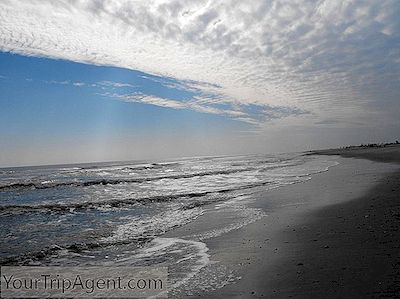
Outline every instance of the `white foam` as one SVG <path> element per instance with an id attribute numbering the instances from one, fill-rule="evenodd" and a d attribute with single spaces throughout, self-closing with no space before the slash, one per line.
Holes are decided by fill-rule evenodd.
<path id="1" fill-rule="evenodd" d="M 180 285 L 179 288 L 170 289 L 169 296 L 178 298 L 190 296 L 195 296 L 200 297 L 202 294 L 204 297 L 204 292 L 209 292 L 223 287 L 227 285 L 235 282 L 241 279 L 241 277 L 231 270 L 230 270 L 225 266 L 215 262 L 210 262 L 207 266 L 202 268 L 197 274 Z"/>
<path id="2" fill-rule="evenodd" d="M 112 235 L 104 238 L 99 241 L 104 242 L 112 242 L 123 241 L 133 239 L 140 237 L 156 236 L 164 233 L 175 227 L 183 225 L 193 220 L 202 214 L 203 210 L 199 207 L 186 210 L 175 209 L 177 210 L 169 210 L 160 213 L 153 216 L 149 216 L 145 218 L 133 217 L 130 222 L 122 225 L 119 225 Z"/>
<path id="3" fill-rule="evenodd" d="M 210 263 L 208 251 L 209 250 L 205 243 L 198 241 L 189 240 L 178 238 L 165 238 L 157 237 L 144 247 L 139 249 L 130 258 L 117 261 L 126 263 L 128 261 L 133 264 L 142 263 L 147 260 L 152 266 L 158 265 L 161 266 L 166 266 L 170 269 L 169 278 L 170 284 L 172 282 L 171 289 L 175 289 L 186 283 L 191 279 Z"/>
<path id="4" fill-rule="evenodd" d="M 229 224 L 222 227 L 206 231 L 198 234 L 186 236 L 188 238 L 199 240 L 205 240 L 217 237 L 229 232 L 239 229 L 247 225 L 259 220 L 266 215 L 261 209 L 248 207 L 248 204 L 254 201 L 256 198 L 248 195 L 242 195 L 216 205 L 214 209 L 234 214 L 235 216 L 233 222 Z"/>

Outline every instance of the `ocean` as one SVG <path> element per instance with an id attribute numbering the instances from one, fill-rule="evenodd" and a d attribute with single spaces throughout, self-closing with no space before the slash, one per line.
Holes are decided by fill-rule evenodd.
<path id="1" fill-rule="evenodd" d="M 240 228 L 265 216 L 265 212 L 250 205 L 253 192 L 276 188 L 309 180 L 314 174 L 326 171 L 337 163 L 334 157 L 306 155 L 302 153 L 292 154 L 184 158 L 165 161 L 149 161 L 79 164 L 70 165 L 8 168 L 0 169 L 0 216 L 1 228 L 0 265 L 109 266 L 168 266 L 169 278 L 174 289 L 186 284 L 201 271 L 205 271 L 210 264 L 210 258 L 206 244 L 207 240 Z M 165 236 L 173 230 L 195 221 L 206 213 L 214 213 L 216 217 L 224 215 L 224 221 L 215 227 L 211 225 L 179 238 Z M 221 273 L 219 280 L 229 281 L 229 273 Z"/>

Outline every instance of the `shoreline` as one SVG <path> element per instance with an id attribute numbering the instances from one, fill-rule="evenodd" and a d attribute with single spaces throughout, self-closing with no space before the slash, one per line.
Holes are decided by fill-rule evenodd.
<path id="1" fill-rule="evenodd" d="M 395 242 L 400 239 L 398 227 L 400 219 L 400 205 L 394 201 L 400 193 L 399 186 L 400 176 L 399 165 L 391 163 L 379 163 L 364 159 L 337 158 L 340 164 L 323 173 L 313 175 L 310 181 L 257 193 L 255 201 L 249 206 L 261 209 L 268 215 L 241 228 L 204 241 L 209 249 L 210 260 L 235 274 L 237 278 L 227 282 L 222 288 L 207 290 L 198 290 L 193 297 L 220 298 L 224 297 L 243 298 L 279 298 L 316 296 L 333 297 L 376 297 L 400 294 L 399 276 L 400 272 L 400 247 Z M 181 236 L 194 229 L 199 224 L 195 222 L 175 231 L 170 235 Z M 203 221 L 221 221 L 205 215 Z"/>

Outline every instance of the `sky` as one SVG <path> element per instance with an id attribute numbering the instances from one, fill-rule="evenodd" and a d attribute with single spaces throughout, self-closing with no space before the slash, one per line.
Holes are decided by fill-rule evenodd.
<path id="1" fill-rule="evenodd" d="M 393 141 L 400 138 L 400 1 L 338 1 L 285 0 L 220 1 L 186 0 L 155 1 L 94 0 L 90 1 L 4 0 L 0 2 L 0 167 L 27 165 L 141 159 L 158 159 L 187 156 L 290 152 L 372 142 Z"/>

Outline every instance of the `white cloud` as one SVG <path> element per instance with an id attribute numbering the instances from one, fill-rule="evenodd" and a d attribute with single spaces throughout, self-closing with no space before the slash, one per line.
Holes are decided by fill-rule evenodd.
<path id="1" fill-rule="evenodd" d="M 97 83 L 97 85 L 99 85 L 109 87 L 117 88 L 128 87 L 133 88 L 137 86 L 127 83 L 116 82 L 110 81 L 102 81 Z"/>
<path id="2" fill-rule="evenodd" d="M 400 3 L 394 0 L 336 1 L 279 0 L 273 1 L 205 1 L 201 0 L 143 1 L 95 1 L 5 0 L 0 3 L 0 50 L 29 55 L 45 56 L 95 64 L 119 66 L 183 80 L 183 84 L 174 86 L 201 90 L 205 97 L 195 102 L 203 108 L 190 107 L 195 110 L 210 107 L 209 102 L 266 105 L 270 107 L 286 107 L 295 111 L 299 109 L 312 112 L 307 117 L 309 124 L 333 124 L 332 119 L 348 125 L 363 124 L 383 118 L 398 123 L 400 84 Z M 159 98 L 149 97 L 141 100 L 164 105 L 187 105 L 177 102 L 165 102 Z M 299 117 L 301 123 L 307 122 L 304 117 Z"/>
<path id="3" fill-rule="evenodd" d="M 112 89 L 119 88 L 128 87 L 133 88 L 137 86 L 131 84 L 118 82 L 110 81 L 103 81 L 92 83 L 78 81 L 76 82 L 69 80 L 58 81 L 56 80 L 45 80 L 42 82 L 49 84 L 67 85 L 71 85 L 77 87 L 81 87 L 85 86 L 92 87 L 100 87 L 105 89 L 108 88 L 114 88 Z M 33 81 L 33 79 L 28 78 L 25 80 L 29 81 Z"/>
<path id="4" fill-rule="evenodd" d="M 60 81 L 54 80 L 45 80 L 44 82 L 48 84 L 52 84 L 67 85 L 71 84 L 71 81 L 67 80 Z"/>
<path id="5" fill-rule="evenodd" d="M 166 108 L 179 109 L 177 110 L 184 109 L 193 110 L 202 113 L 221 115 L 224 115 L 239 121 L 248 123 L 260 127 L 265 117 L 269 119 L 279 119 L 294 114 L 300 114 L 304 112 L 283 107 L 272 107 L 265 105 L 256 105 L 255 107 L 259 114 L 246 112 L 246 107 L 249 105 L 237 105 L 234 107 L 231 106 L 223 108 L 216 107 L 214 102 L 205 100 L 201 97 L 195 97 L 192 99 L 180 100 L 180 101 L 171 99 L 163 98 L 157 96 L 144 94 L 140 92 L 137 92 L 129 94 L 110 93 L 108 92 L 100 95 L 127 102 L 134 102 L 148 104 Z"/>
<path id="6" fill-rule="evenodd" d="M 81 87 L 87 85 L 85 83 L 81 82 L 73 82 L 72 85 L 77 87 Z"/>

